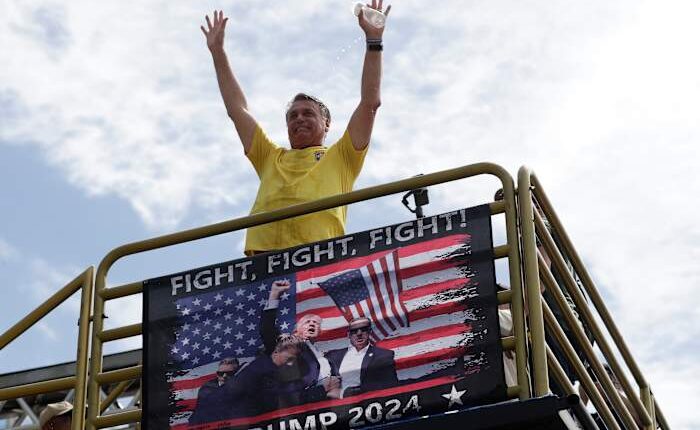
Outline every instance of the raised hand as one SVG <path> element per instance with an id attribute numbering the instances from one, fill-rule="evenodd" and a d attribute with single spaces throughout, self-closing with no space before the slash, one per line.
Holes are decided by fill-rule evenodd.
<path id="1" fill-rule="evenodd" d="M 213 25 L 208 15 L 205 17 L 207 26 L 206 30 L 204 26 L 199 26 L 206 38 L 208 48 L 212 51 L 216 49 L 222 49 L 223 47 L 225 29 L 228 18 L 224 18 L 223 11 L 217 11 L 215 10 L 213 14 Z"/>
<path id="2" fill-rule="evenodd" d="M 360 26 L 365 33 L 367 39 L 381 39 L 384 31 L 384 27 L 378 28 L 374 26 L 364 17 L 364 13 L 362 11 L 358 16 L 358 21 Z M 391 9 L 391 5 L 387 6 L 386 10 L 383 10 L 383 0 L 372 0 L 371 4 L 367 3 L 366 6 L 384 13 L 387 18 Z"/>
<path id="3" fill-rule="evenodd" d="M 271 287 L 270 294 L 269 298 L 273 300 L 278 300 L 282 293 L 290 289 L 291 283 L 287 280 L 280 280 L 278 281 L 274 281 Z"/>

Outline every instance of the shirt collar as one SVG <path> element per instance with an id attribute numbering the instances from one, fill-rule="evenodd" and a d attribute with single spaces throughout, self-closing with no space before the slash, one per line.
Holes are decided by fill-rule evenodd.
<path id="1" fill-rule="evenodd" d="M 364 348 L 358 351 L 352 344 L 348 347 L 348 350 L 357 354 L 366 354 L 367 351 L 371 344 L 367 343 L 369 344 Z"/>

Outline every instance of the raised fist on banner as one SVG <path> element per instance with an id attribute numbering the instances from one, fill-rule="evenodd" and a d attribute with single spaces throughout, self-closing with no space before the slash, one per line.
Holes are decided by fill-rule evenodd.
<path id="1" fill-rule="evenodd" d="M 282 293 L 290 289 L 291 285 L 290 281 L 285 279 L 286 280 L 282 280 L 274 281 L 271 288 L 270 293 L 270 300 L 278 300 Z"/>

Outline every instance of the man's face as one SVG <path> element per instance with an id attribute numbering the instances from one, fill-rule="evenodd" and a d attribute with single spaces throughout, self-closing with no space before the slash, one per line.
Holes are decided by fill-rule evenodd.
<path id="1" fill-rule="evenodd" d="M 220 385 L 222 384 L 235 373 L 238 367 L 234 362 L 229 364 L 220 364 L 217 371 L 217 378 Z"/>
<path id="2" fill-rule="evenodd" d="M 274 353 L 273 361 L 277 366 L 288 365 L 293 364 L 296 360 L 300 352 L 299 348 L 293 347 L 288 347 Z"/>
<path id="3" fill-rule="evenodd" d="M 320 335 L 321 331 L 321 320 L 319 316 L 313 315 L 308 315 L 303 317 L 297 324 L 296 329 L 294 333 L 305 340 L 314 340 Z"/>
<path id="4" fill-rule="evenodd" d="M 310 100 L 301 100 L 293 102 L 286 115 L 286 119 L 290 144 L 293 149 L 301 149 L 314 146 L 321 146 L 325 137 L 327 130 L 327 121 L 322 115 L 319 105 L 315 102 Z"/>
<path id="5" fill-rule="evenodd" d="M 368 322 L 366 323 L 355 324 L 357 325 L 351 324 L 349 330 L 349 334 L 350 342 L 358 351 L 364 349 L 369 343 L 369 339 L 370 325 Z"/>

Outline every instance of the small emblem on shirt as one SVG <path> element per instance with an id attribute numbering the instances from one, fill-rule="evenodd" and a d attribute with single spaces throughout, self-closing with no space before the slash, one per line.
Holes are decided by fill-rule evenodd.
<path id="1" fill-rule="evenodd" d="M 324 154 L 324 152 L 322 151 L 316 151 L 314 154 L 316 161 L 319 161 L 321 159 Z"/>

